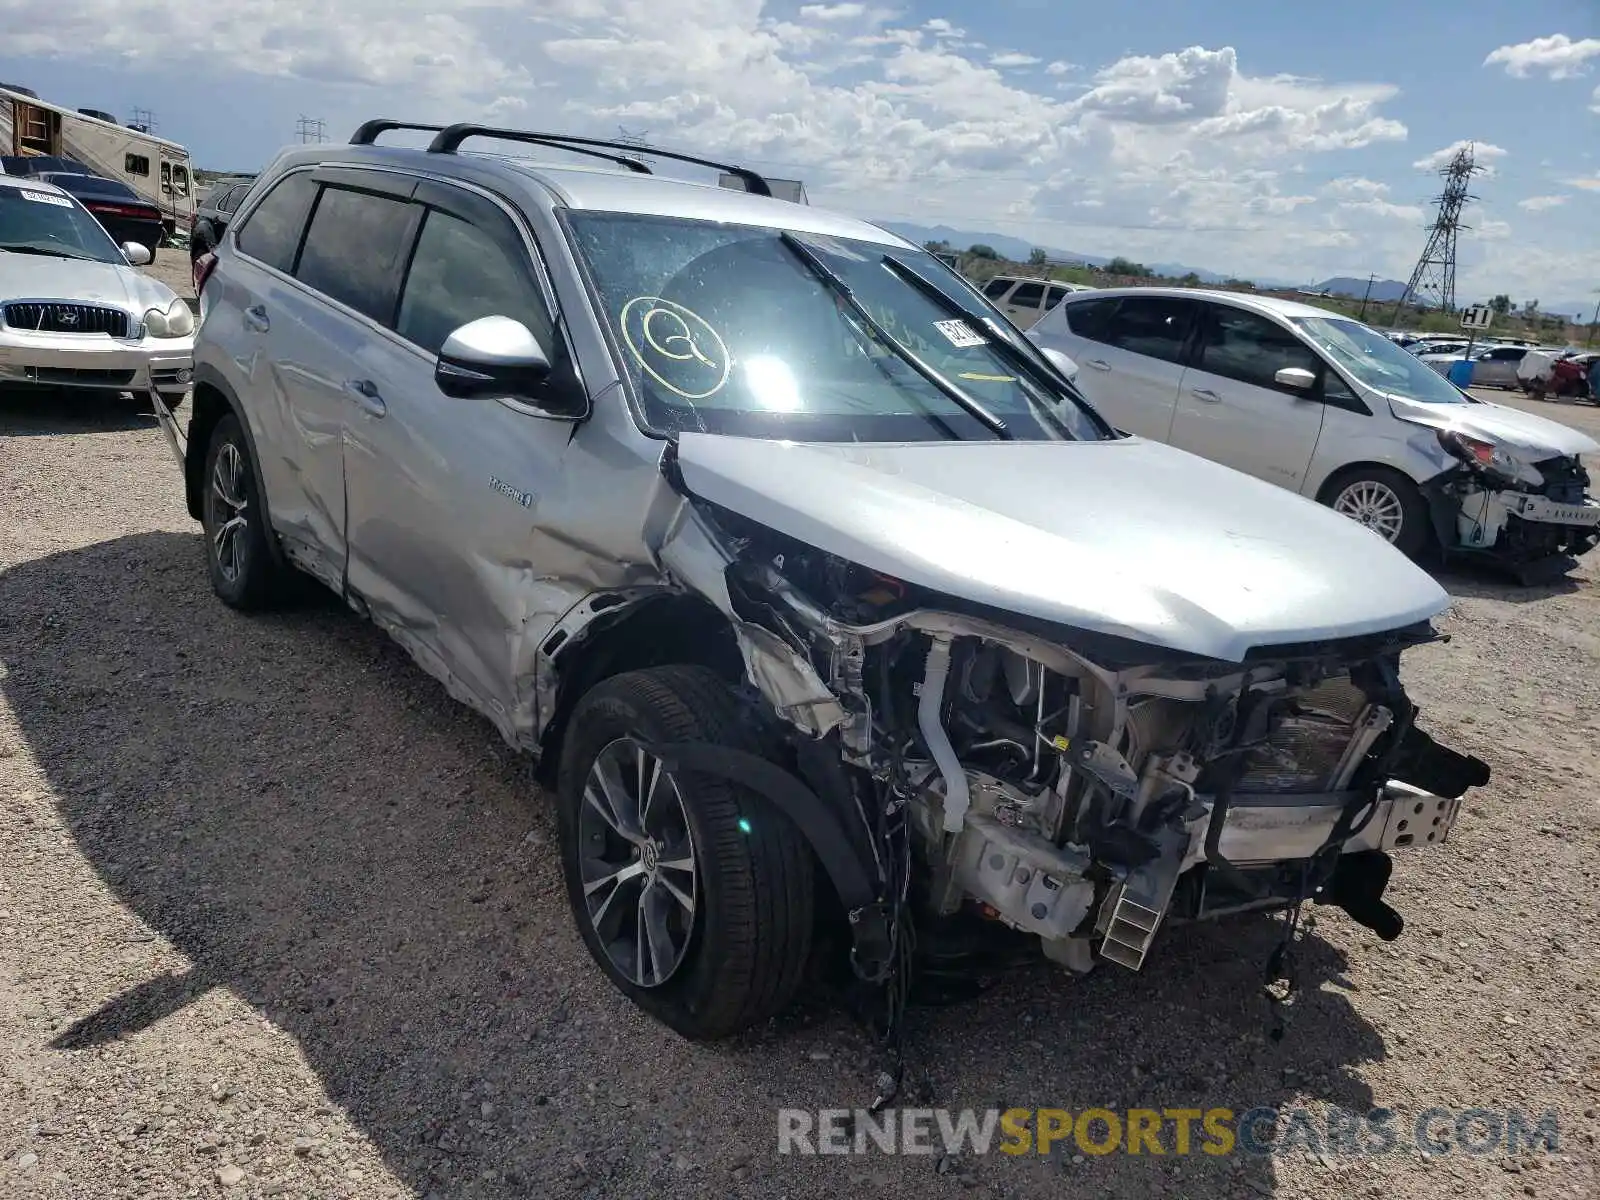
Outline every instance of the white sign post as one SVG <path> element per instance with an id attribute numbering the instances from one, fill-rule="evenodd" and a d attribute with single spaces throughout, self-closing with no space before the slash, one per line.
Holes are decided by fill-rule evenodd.
<path id="1" fill-rule="evenodd" d="M 1470 330 L 1480 330 L 1489 328 L 1491 324 L 1493 315 L 1493 309 L 1486 305 L 1478 305 L 1464 308 L 1461 313 L 1460 324 L 1463 329 Z"/>

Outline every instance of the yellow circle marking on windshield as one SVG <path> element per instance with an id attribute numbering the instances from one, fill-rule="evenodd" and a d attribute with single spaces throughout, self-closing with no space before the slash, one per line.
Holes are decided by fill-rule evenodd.
<path id="1" fill-rule="evenodd" d="M 725 343 L 708 322 L 688 307 L 654 296 L 638 296 L 625 303 L 619 318 L 625 344 L 645 372 L 662 387 L 687 400 L 705 399 L 722 389 L 727 380 L 732 362 Z"/>

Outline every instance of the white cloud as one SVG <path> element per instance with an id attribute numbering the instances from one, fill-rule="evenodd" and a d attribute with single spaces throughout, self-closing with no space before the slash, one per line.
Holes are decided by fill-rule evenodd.
<path id="1" fill-rule="evenodd" d="M 1424 211 L 1420 206 L 1398 204 L 1376 197 L 1367 199 L 1346 201 L 1339 206 L 1343 210 L 1368 213 L 1382 218 L 1400 220 L 1416 225 L 1424 220 Z"/>
<path id="2" fill-rule="evenodd" d="M 1509 75 L 1521 78 L 1537 71 L 1545 71 L 1551 79 L 1564 79 L 1584 73 L 1588 60 L 1600 57 L 1600 38 L 1573 39 L 1564 34 L 1556 34 L 1522 43 L 1502 46 L 1491 52 L 1485 59 L 1483 65 L 1503 65 Z"/>
<path id="3" fill-rule="evenodd" d="M 848 21 L 863 17 L 867 11 L 866 5 L 859 3 L 837 3 L 835 4 L 808 4 L 800 6 L 799 15 L 803 18 L 825 22 Z"/>
<path id="4" fill-rule="evenodd" d="M 1566 204 L 1570 198 L 1565 195 L 1545 195 L 1530 197 L 1518 202 L 1518 207 L 1533 212 L 1543 211 Z"/>
<path id="5" fill-rule="evenodd" d="M 1449 164 L 1461 149 L 1471 146 L 1475 163 L 1481 166 L 1490 166 L 1497 160 L 1506 156 L 1508 152 L 1504 149 L 1490 143 L 1479 141 L 1475 142 L 1463 139 L 1453 143 L 1421 158 L 1413 163 L 1414 168 L 1425 170 L 1438 170 Z"/>
<path id="6" fill-rule="evenodd" d="M 989 65 L 1000 69 L 1025 67 L 1035 65 L 1043 60 L 1037 57 L 1018 52 L 1007 52 L 990 56 Z"/>
<path id="7" fill-rule="evenodd" d="M 1563 181 L 1571 186 L 1590 191 L 1600 191 L 1600 175 L 1595 176 L 1569 179 Z"/>
<path id="8" fill-rule="evenodd" d="M 947 18 L 932 18 L 925 22 L 921 28 L 938 38 L 945 39 L 960 39 L 966 37 L 966 31 L 953 25 Z"/>
<path id="9" fill-rule="evenodd" d="M 1063 60 L 1056 60 L 1049 63 L 1045 69 L 1047 75 L 1059 77 L 1080 70 L 1080 65 Z"/>
<path id="10" fill-rule="evenodd" d="M 1236 53 L 1230 46 L 1213 51 L 1198 46 L 1154 57 L 1136 56 L 1125 58 L 1095 74 L 1096 85 L 1073 103 L 1078 112 L 1098 112 L 1112 119 L 1151 124 L 1197 120 L 1222 113 L 1236 68 Z"/>
<path id="11" fill-rule="evenodd" d="M 1512 233 L 1512 228 L 1508 222 L 1496 219 L 1487 219 L 1477 223 L 1471 229 L 1481 238 L 1487 240 L 1504 240 L 1509 239 Z"/>
<path id="12" fill-rule="evenodd" d="M 1329 182 L 1325 189 L 1330 195 L 1363 198 L 1370 198 L 1383 195 L 1389 192 L 1389 185 L 1363 177 L 1340 177 Z"/>
<path id="13" fill-rule="evenodd" d="M 1591 98 L 1591 103 L 1589 107 L 1589 111 L 1596 114 L 1600 114 L 1600 86 L 1597 86 Z"/>

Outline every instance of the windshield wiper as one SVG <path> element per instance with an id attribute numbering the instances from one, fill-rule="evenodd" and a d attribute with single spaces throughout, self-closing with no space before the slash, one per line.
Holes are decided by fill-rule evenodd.
<path id="1" fill-rule="evenodd" d="M 1043 354 L 1035 351 L 1044 366 L 1015 344 L 992 318 L 970 309 L 908 266 L 885 253 L 881 260 L 883 265 L 898 278 L 910 285 L 948 313 L 972 324 L 987 327 L 991 334 L 991 343 L 1017 369 L 1033 376 L 1036 382 L 1047 383 L 1053 387 L 1064 384 L 1067 395 L 1077 403 L 1075 388 Z"/>
<path id="2" fill-rule="evenodd" d="M 1004 421 L 958 386 L 947 379 L 891 334 L 856 297 L 852 289 L 838 274 L 831 270 L 816 252 L 797 236 L 784 230 L 778 237 L 825 286 L 841 299 L 876 338 L 889 347 L 919 375 L 1000 438 L 1010 440 L 1013 436 Z"/>
<path id="3" fill-rule="evenodd" d="M 85 255 L 71 253 L 60 249 L 51 249 L 30 245 L 8 245 L 0 244 L 0 250 L 11 252 L 56 257 L 72 260 L 93 261 L 101 261 Z"/>

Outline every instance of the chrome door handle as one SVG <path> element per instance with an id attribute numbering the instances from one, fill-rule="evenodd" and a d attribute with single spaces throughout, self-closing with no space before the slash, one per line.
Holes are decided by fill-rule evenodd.
<path id="1" fill-rule="evenodd" d="M 345 391 L 368 413 L 376 417 L 386 416 L 386 406 L 375 384 L 370 379 L 347 380 L 344 385 Z"/>
<path id="2" fill-rule="evenodd" d="M 1112 366 L 1104 360 L 1098 359 L 1086 360 L 1086 365 L 1101 371 L 1110 371 Z"/>
<path id="3" fill-rule="evenodd" d="M 259 305 L 244 309 L 243 320 L 247 328 L 255 332 L 264 333 L 270 329 L 270 321 L 264 307 Z"/>
<path id="4" fill-rule="evenodd" d="M 1197 398 L 1210 403 L 1221 403 L 1221 397 L 1214 390 L 1203 388 L 1192 388 L 1191 393 Z"/>

